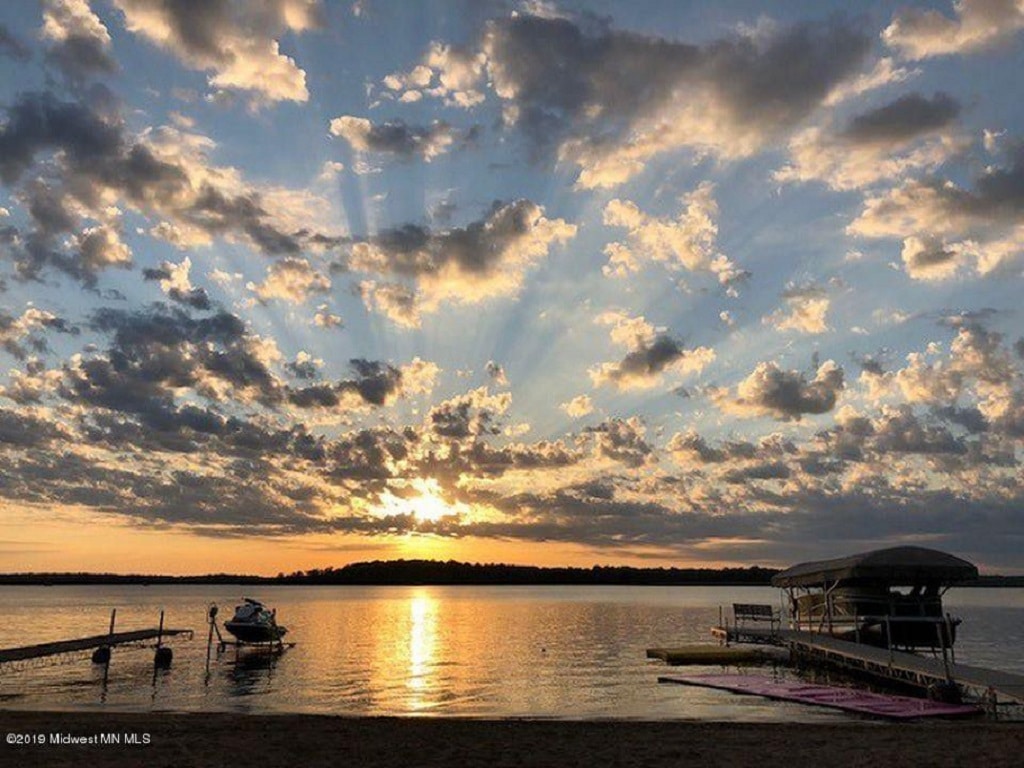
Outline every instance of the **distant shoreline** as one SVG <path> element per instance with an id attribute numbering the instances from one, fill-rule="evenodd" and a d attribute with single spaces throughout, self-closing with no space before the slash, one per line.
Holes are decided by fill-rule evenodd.
<path id="1" fill-rule="evenodd" d="M 87 763 L 92 768 L 147 765 L 151 767 L 240 765 L 325 767 L 349 763 L 365 768 L 423 768 L 459 766 L 497 768 L 540 766 L 729 766 L 733 768 L 767 768 L 818 765 L 836 766 L 890 765 L 941 768 L 973 765 L 1000 768 L 1019 765 L 1023 726 L 1014 723 L 964 722 L 893 724 L 856 722 L 831 724 L 676 721 L 571 721 L 429 718 L 344 717 L 320 715 L 241 715 L 230 713 L 193 713 L 49 712 L 0 710 L 0 722 L 6 732 L 22 736 L 57 735 L 58 743 L 0 745 L 0 756 L 22 767 L 70 768 Z M 109 734 L 119 734 L 121 744 L 111 744 Z M 106 733 L 108 744 L 99 743 Z"/>
<path id="2" fill-rule="evenodd" d="M 756 565 L 740 568 L 639 568 L 627 566 L 547 567 L 412 560 L 359 562 L 339 568 L 316 569 L 272 576 L 218 573 L 214 574 L 179 576 L 151 574 L 69 573 L 28 573 L 0 574 L 0 586 L 209 584 L 343 586 L 724 586 L 770 586 L 771 578 L 780 570 Z M 1024 587 L 1024 576 L 986 575 L 959 587 Z"/>

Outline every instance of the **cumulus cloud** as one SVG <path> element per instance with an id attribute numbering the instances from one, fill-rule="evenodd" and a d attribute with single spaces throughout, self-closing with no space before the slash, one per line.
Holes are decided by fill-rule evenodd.
<path id="1" fill-rule="evenodd" d="M 646 439 L 646 427 L 638 417 L 630 417 L 626 419 L 614 418 L 595 426 L 586 428 L 583 434 L 594 438 L 594 451 L 598 456 L 616 461 L 630 467 L 636 468 L 657 462 L 657 458 L 652 446 Z"/>
<path id="2" fill-rule="evenodd" d="M 587 395 L 579 395 L 564 403 L 559 406 L 569 417 L 574 419 L 581 418 L 593 412 L 594 408 L 591 398 Z"/>
<path id="3" fill-rule="evenodd" d="M 614 199 L 605 206 L 603 220 L 605 225 L 628 228 L 629 243 L 613 242 L 604 248 L 610 262 L 603 268 L 605 276 L 624 277 L 639 270 L 645 261 L 661 263 L 673 268 L 710 272 L 716 275 L 721 284 L 730 286 L 750 274 L 740 270 L 725 256 L 716 251 L 718 207 L 713 195 L 714 185 L 704 181 L 693 192 L 682 198 L 683 210 L 675 220 L 647 215 L 633 202 Z"/>
<path id="4" fill-rule="evenodd" d="M 789 142 L 790 163 L 773 174 L 778 181 L 801 182 L 820 180 L 837 190 L 855 189 L 904 177 L 911 172 L 931 171 L 965 148 L 968 142 L 956 130 L 954 124 L 960 112 L 960 104 L 948 94 L 939 91 L 930 98 L 913 93 L 853 117 L 844 128 L 837 129 L 829 124 L 812 126 L 796 133 Z"/>
<path id="5" fill-rule="evenodd" d="M 308 380 L 318 378 L 320 369 L 325 365 L 323 359 L 315 358 L 303 349 L 297 353 L 294 361 L 285 364 L 285 368 L 293 375 L 298 378 Z"/>
<path id="6" fill-rule="evenodd" d="M 311 296 L 325 294 L 331 289 L 331 282 L 328 277 L 316 271 L 306 258 L 290 257 L 275 262 L 268 267 L 266 278 L 260 284 L 250 283 L 246 286 L 263 302 L 277 299 L 297 304 L 305 303 Z"/>
<path id="7" fill-rule="evenodd" d="M 858 75 L 870 46 L 869 37 L 842 20 L 785 27 L 768 23 L 701 46 L 613 30 L 601 22 L 516 14 L 488 24 L 479 50 L 486 62 L 480 67 L 477 56 L 462 59 L 474 63 L 460 68 L 462 89 L 479 87 L 484 75 L 502 104 L 505 124 L 522 128 L 540 149 L 553 148 L 560 159 L 580 166 L 579 186 L 586 188 L 617 186 L 640 172 L 651 158 L 671 150 L 684 149 L 728 159 L 747 157 L 793 128 L 823 102 L 838 85 Z"/>
<path id="8" fill-rule="evenodd" d="M 78 335 L 80 329 L 51 312 L 34 307 L 29 307 L 19 316 L 12 316 L 0 308 L 0 348 L 18 360 L 26 360 L 30 351 L 38 353 L 46 351 L 47 345 L 42 332 L 48 331 Z"/>
<path id="9" fill-rule="evenodd" d="M 318 306 L 313 318 L 313 325 L 323 328 L 340 328 L 344 327 L 344 321 L 340 316 L 331 312 L 327 304 L 322 304 Z"/>
<path id="10" fill-rule="evenodd" d="M 809 334 L 821 334 L 829 330 L 826 317 L 831 300 L 823 288 L 813 285 L 790 286 L 783 292 L 782 297 L 786 303 L 786 308 L 777 310 L 763 319 L 765 324 L 769 324 L 781 331 L 793 331 Z"/>
<path id="11" fill-rule="evenodd" d="M 215 144 L 206 137 L 166 127 L 132 136 L 122 121 L 116 104 L 105 100 L 63 101 L 48 93 L 21 94 L 6 110 L 6 122 L 0 124 L 0 180 L 12 187 L 20 183 L 19 196 L 29 213 L 33 229 L 18 238 L 11 255 L 20 276 L 32 280 L 49 265 L 92 285 L 100 268 L 129 264 L 130 253 L 118 234 L 122 206 L 160 222 L 149 231 L 185 249 L 207 244 L 215 237 L 248 244 L 269 255 L 293 255 L 331 237 L 315 230 L 318 222 L 324 218 L 325 203 L 306 191 L 248 184 L 237 169 L 211 163 L 208 154 Z M 68 252 L 58 238 L 62 233 L 75 233 L 78 248 Z"/>
<path id="12" fill-rule="evenodd" d="M 192 285 L 190 274 L 192 263 L 190 257 L 185 257 L 179 264 L 165 261 L 158 268 L 148 268 L 143 270 L 144 280 L 158 280 L 162 291 L 174 301 L 201 310 L 207 310 L 211 308 L 211 302 L 205 289 Z"/>
<path id="13" fill-rule="evenodd" d="M 75 244 L 80 256 L 80 264 L 84 273 L 93 274 L 109 266 L 126 267 L 132 263 L 132 254 L 129 248 L 121 239 L 119 234 L 114 228 L 103 225 L 84 229 L 75 237 Z"/>
<path id="14" fill-rule="evenodd" d="M 906 272 L 913 280 L 936 281 L 950 278 L 959 270 L 965 260 L 963 253 L 945 247 L 941 239 L 911 236 L 904 239 L 901 257 Z"/>
<path id="15" fill-rule="evenodd" d="M 395 120 L 376 124 L 367 119 L 350 116 L 340 116 L 330 121 L 330 134 L 345 139 L 356 151 L 392 154 L 406 159 L 416 156 L 429 162 L 436 157 L 449 151 L 460 134 L 447 123 L 437 119 L 428 126 L 411 126 L 400 120 Z"/>
<path id="16" fill-rule="evenodd" d="M 590 370 L 589 374 L 595 386 L 610 384 L 620 389 L 640 389 L 654 387 L 661 383 L 663 374 L 670 373 L 685 375 L 700 372 L 715 359 L 715 352 L 711 348 L 701 347 L 686 349 L 681 341 L 662 331 L 658 331 L 642 317 L 634 318 L 620 312 L 608 312 L 599 316 L 596 322 L 612 326 L 611 335 L 612 341 L 629 349 L 623 360 L 613 363 L 604 363 Z"/>
<path id="17" fill-rule="evenodd" d="M 116 71 L 118 67 L 111 51 L 111 40 L 108 30 L 96 14 L 91 10 L 88 0 L 45 0 L 43 4 L 43 24 L 40 35 L 49 45 L 47 56 L 68 80 L 76 83 L 96 74 L 107 74 Z"/>
<path id="18" fill-rule="evenodd" d="M 830 359 L 819 366 L 813 379 L 808 380 L 804 373 L 793 370 L 784 370 L 772 361 L 759 363 L 752 373 L 738 384 L 734 393 L 731 389 L 717 390 L 712 395 L 714 402 L 723 412 L 746 417 L 768 416 L 781 421 L 799 421 L 804 415 L 826 413 L 834 408 L 838 397 L 844 387 L 843 369 Z"/>
<path id="19" fill-rule="evenodd" d="M 368 310 L 373 310 L 383 314 L 398 326 L 406 328 L 418 328 L 421 324 L 421 314 L 417 295 L 414 289 L 400 283 L 386 282 L 380 283 L 370 280 L 359 282 L 357 287 L 359 294 Z"/>
<path id="20" fill-rule="evenodd" d="M 1016 0 L 954 0 L 952 18 L 938 10 L 914 8 L 907 8 L 897 11 L 890 24 L 882 33 L 882 39 L 908 59 L 921 59 L 944 55 L 973 53 L 990 49 L 1010 40 L 1024 28 L 1024 7 Z"/>
<path id="21" fill-rule="evenodd" d="M 493 383 L 497 386 L 507 387 L 509 383 L 504 370 L 503 366 L 490 359 L 485 366 L 485 371 Z"/>
<path id="22" fill-rule="evenodd" d="M 508 411 L 512 401 L 512 394 L 505 392 L 492 395 L 487 387 L 481 387 L 466 393 L 442 402 L 430 409 L 426 420 L 431 434 L 437 437 L 461 440 L 473 440 L 489 435 L 501 434 L 500 418 Z"/>
<path id="23" fill-rule="evenodd" d="M 301 34 L 321 25 L 319 0 L 263 0 L 256 4 L 227 0 L 214 0 L 197 5 L 179 0 L 114 0 L 124 16 L 126 28 L 171 53 L 189 68 L 210 72 L 209 85 L 216 90 L 249 92 L 257 102 L 308 101 L 306 74 L 291 57 L 281 52 L 278 40 L 285 33 Z"/>
<path id="24" fill-rule="evenodd" d="M 481 52 L 474 52 L 458 46 L 448 45 L 435 42 L 431 44 L 421 63 L 406 73 L 394 73 L 384 78 L 384 84 L 390 91 L 399 93 L 399 101 L 417 101 L 425 94 L 443 99 L 447 105 L 468 109 L 484 101 L 485 97 L 481 90 L 487 56 Z"/>
<path id="25" fill-rule="evenodd" d="M 675 433 L 666 445 L 666 450 L 676 462 L 683 466 L 701 466 L 709 464 L 719 464 L 735 460 L 755 459 L 759 456 L 758 448 L 752 443 L 745 441 L 729 441 L 718 447 L 711 445 L 704 436 L 691 429 L 686 432 Z"/>
<path id="26" fill-rule="evenodd" d="M 351 246 L 346 266 L 353 271 L 409 280 L 416 284 L 415 309 L 405 288 L 375 284 L 362 291 L 364 296 L 371 296 L 375 305 L 407 325 L 412 325 L 418 313 L 432 312 L 443 302 L 478 303 L 494 297 L 516 295 L 528 270 L 549 252 L 552 246 L 567 242 L 576 234 L 576 227 L 561 219 L 546 219 L 541 207 L 527 200 L 519 200 L 505 205 L 496 205 L 484 218 L 463 228 L 436 230 L 413 224 L 379 233 Z"/>
<path id="27" fill-rule="evenodd" d="M 978 273 L 984 275 L 1006 266 L 1020 257 L 1024 233 L 1024 144 L 1013 148 L 1007 165 L 989 167 L 973 181 L 973 188 L 964 188 L 950 181 L 930 179 L 908 181 L 889 190 L 868 196 L 861 214 L 846 228 L 850 234 L 874 238 L 904 238 L 904 261 L 911 276 L 930 279 L 950 276 L 956 272 L 955 265 L 970 263 Z"/>

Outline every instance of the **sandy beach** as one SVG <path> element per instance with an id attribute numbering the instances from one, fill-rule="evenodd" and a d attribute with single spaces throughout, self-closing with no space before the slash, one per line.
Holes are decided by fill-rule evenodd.
<path id="1" fill-rule="evenodd" d="M 6 740 L 44 739 L 47 744 L 4 744 L 0 749 L 0 766 L 60 768 L 64 766 L 144 766 L 148 768 L 239 765 L 323 767 L 349 764 L 360 768 L 424 766 L 508 768 L 527 766 L 722 766 L 758 768 L 812 766 L 948 766 L 983 765 L 989 768 L 1020 766 L 1024 726 L 1018 723 L 942 722 L 911 724 L 761 724 L 706 722 L 559 721 L 360 718 L 305 715 L 268 715 L 124 713 L 66 713 L 3 711 L 0 716 Z M 109 743 L 116 735 L 121 744 Z"/>

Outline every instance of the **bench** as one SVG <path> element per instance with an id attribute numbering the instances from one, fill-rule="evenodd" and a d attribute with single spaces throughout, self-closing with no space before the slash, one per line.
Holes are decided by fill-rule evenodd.
<path id="1" fill-rule="evenodd" d="M 753 604 L 733 603 L 733 609 L 735 625 L 739 629 L 745 622 L 768 622 L 771 629 L 773 630 L 780 626 L 781 622 L 780 614 L 771 605 L 763 604 Z"/>

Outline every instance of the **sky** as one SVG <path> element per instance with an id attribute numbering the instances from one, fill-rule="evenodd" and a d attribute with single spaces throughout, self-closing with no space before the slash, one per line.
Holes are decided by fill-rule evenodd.
<path id="1" fill-rule="evenodd" d="M 1024 2 L 1007 0 L 922 3 L 604 2 L 221 0 L 41 0 L 0 6 L 0 571 L 276 572 L 403 557 L 550 565 L 778 565 L 909 543 L 952 551 L 991 572 L 1024 573 L 1024 330 L 1019 303 L 1024 281 Z"/>

